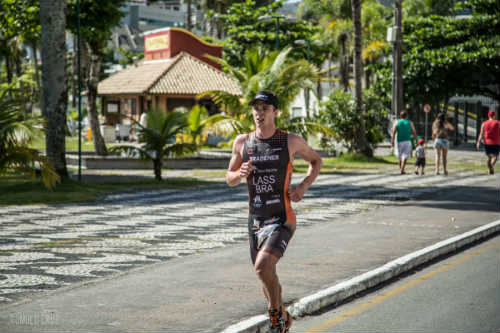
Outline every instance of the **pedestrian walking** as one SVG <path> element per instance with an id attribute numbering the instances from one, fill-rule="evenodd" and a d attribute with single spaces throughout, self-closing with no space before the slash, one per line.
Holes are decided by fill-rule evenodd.
<path id="1" fill-rule="evenodd" d="M 425 149 L 425 143 L 423 139 L 419 139 L 418 142 L 418 146 L 417 146 L 415 151 L 416 161 L 416 165 L 415 174 L 419 175 L 425 175 L 424 170 L 426 162 Z"/>
<path id="2" fill-rule="evenodd" d="M 400 114 L 400 120 L 394 124 L 392 131 L 391 140 L 391 144 L 394 149 L 395 141 L 397 141 L 397 154 L 399 162 L 400 173 L 405 175 L 405 168 L 408 158 L 411 157 L 412 151 L 412 135 L 414 139 L 417 137 L 414 125 L 408 118 L 407 112 L 403 110 Z"/>
<path id="3" fill-rule="evenodd" d="M 448 175 L 447 166 L 447 155 L 449 147 L 449 141 L 448 139 L 450 130 L 454 130 L 454 127 L 448 122 L 446 118 L 446 114 L 444 112 L 439 114 L 433 123 L 432 128 L 432 138 L 434 139 L 435 159 L 435 174 L 439 175 L 440 160 L 442 155 L 442 159 L 443 171 L 444 175 Z"/>
<path id="4" fill-rule="evenodd" d="M 278 99 L 275 94 L 269 91 L 258 92 L 250 103 L 256 128 L 255 132 L 239 135 L 234 141 L 232 155 L 226 175 L 226 180 L 229 186 L 239 185 L 242 179 L 246 179 L 249 195 L 249 210 L 248 227 L 251 259 L 256 273 L 262 284 L 264 294 L 267 300 L 271 332 L 287 332 L 292 324 L 293 318 L 284 307 L 282 299 L 282 290 L 277 273 L 276 267 L 294 233 L 296 226 L 296 217 L 290 203 L 300 201 L 309 187 L 319 174 L 322 164 L 320 156 L 299 135 L 288 133 L 276 127 L 275 120 L 278 115 Z M 307 173 L 298 185 L 290 185 L 295 154 L 310 164 Z"/>
<path id="5" fill-rule="evenodd" d="M 144 127 L 147 127 L 147 112 L 145 111 L 141 114 L 139 123 Z"/>
<path id="6" fill-rule="evenodd" d="M 500 122 L 495 119 L 496 114 L 494 110 L 490 110 L 488 113 L 488 119 L 482 123 L 476 146 L 478 150 L 480 147 L 481 140 L 483 140 L 485 153 L 487 156 L 487 164 L 490 176 L 494 174 L 494 169 L 500 150 Z"/>

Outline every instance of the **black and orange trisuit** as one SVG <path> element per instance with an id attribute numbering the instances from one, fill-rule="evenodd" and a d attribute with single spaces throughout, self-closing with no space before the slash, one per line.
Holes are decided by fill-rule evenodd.
<path id="1" fill-rule="evenodd" d="M 243 149 L 243 162 L 252 161 L 253 170 L 247 178 L 247 184 L 249 195 L 249 215 L 248 224 L 252 261 L 255 261 L 256 254 L 261 249 L 281 257 L 284 253 L 295 228 L 296 218 L 287 194 L 293 168 L 289 155 L 288 144 L 288 133 L 277 129 L 272 137 L 265 139 L 257 138 L 255 131 L 249 134 Z"/>

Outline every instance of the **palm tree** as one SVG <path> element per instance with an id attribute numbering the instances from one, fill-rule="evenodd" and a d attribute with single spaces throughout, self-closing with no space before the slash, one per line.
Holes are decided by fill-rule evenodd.
<path id="1" fill-rule="evenodd" d="M 166 113 L 161 110 L 154 110 L 147 113 L 146 127 L 142 125 L 133 118 L 128 118 L 134 123 L 138 129 L 138 137 L 140 146 L 124 145 L 116 146 L 110 149 L 111 152 L 122 152 L 130 156 L 135 156 L 139 155 L 142 159 L 151 160 L 153 163 L 154 172 L 156 180 L 162 180 L 162 173 L 163 159 L 168 157 L 179 156 L 196 151 L 196 144 L 190 143 L 176 143 L 176 135 L 182 133 L 188 126 L 187 116 L 183 112 L 175 111 Z"/>
<path id="2" fill-rule="evenodd" d="M 245 53 L 244 61 L 239 68 L 229 65 L 226 61 L 216 58 L 210 58 L 221 64 L 226 71 L 238 82 L 242 95 L 238 96 L 222 91 L 207 91 L 198 96 L 210 96 L 215 103 L 219 104 L 225 114 L 225 121 L 217 123 L 217 128 L 227 132 L 234 138 L 238 134 L 251 132 L 254 128 L 251 108 L 248 104 L 258 91 L 265 90 L 271 90 L 276 94 L 279 100 L 279 109 L 281 113 L 277 125 L 284 130 L 300 130 L 303 135 L 305 130 L 310 132 L 320 130 L 326 133 L 331 134 L 329 130 L 319 124 L 296 119 L 291 121 L 289 109 L 294 98 L 305 88 L 313 88 L 318 79 L 318 71 L 315 66 L 302 59 L 297 61 L 289 58 L 291 47 L 279 52 L 272 52 L 268 53 L 261 48 L 252 48 Z"/>
<path id="3" fill-rule="evenodd" d="M 53 165 L 59 176 L 66 178 L 68 175 L 65 156 L 65 138 L 66 118 L 67 94 L 66 55 L 66 46 L 65 42 L 66 38 L 66 0 L 47 0 L 40 2 L 40 15 L 42 42 L 42 53 L 43 115 L 46 120 L 45 126 L 46 142 L 46 151 L 47 157 Z"/>
<path id="4" fill-rule="evenodd" d="M 199 105 L 196 105 L 188 111 L 186 108 L 182 107 L 177 108 L 174 110 L 182 112 L 187 114 L 187 120 L 188 124 L 185 134 L 189 137 L 189 141 L 194 144 L 198 147 L 203 143 L 203 136 L 207 134 L 208 129 L 219 122 L 227 119 L 223 115 L 217 114 L 209 116 L 206 108 Z"/>
<path id="5" fill-rule="evenodd" d="M 17 78 L 4 89 L 0 89 L 0 173 L 10 170 L 35 177 L 38 172 L 37 166 L 39 166 L 42 180 L 47 188 L 53 188 L 60 179 L 50 162 L 36 150 L 28 148 L 33 139 L 35 131 L 35 126 L 41 124 L 41 119 L 28 115 L 23 115 L 19 101 L 9 97 L 8 92 L 14 92 L 14 88 L 17 84 Z"/>
<path id="6" fill-rule="evenodd" d="M 363 112 L 363 92 L 362 81 L 363 73 L 362 50 L 362 38 L 361 15 L 361 0 L 352 0 L 352 12 L 354 31 L 354 91 L 356 110 L 359 119 L 358 132 L 355 142 L 355 149 L 363 154 L 367 156 L 373 156 L 373 151 L 369 145 L 366 137 L 365 128 L 365 122 Z"/>

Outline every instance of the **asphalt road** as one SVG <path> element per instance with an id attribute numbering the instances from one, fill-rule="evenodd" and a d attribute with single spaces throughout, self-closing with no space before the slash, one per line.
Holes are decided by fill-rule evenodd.
<path id="1" fill-rule="evenodd" d="M 317 316 L 306 317 L 294 323 L 293 332 L 371 332 L 393 332 L 472 333 L 487 333 L 500 332 L 500 237 L 497 236 L 489 240 L 419 271 L 381 289 Z"/>

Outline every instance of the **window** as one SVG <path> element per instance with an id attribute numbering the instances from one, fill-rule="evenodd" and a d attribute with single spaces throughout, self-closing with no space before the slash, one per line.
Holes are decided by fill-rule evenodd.
<path id="1" fill-rule="evenodd" d="M 136 99 L 134 98 L 135 99 L 131 99 L 131 113 L 132 115 L 136 115 L 137 114 L 137 110 Z"/>
<path id="2" fill-rule="evenodd" d="M 304 117 L 305 115 L 304 111 L 302 107 L 293 107 L 292 110 L 292 117 Z"/>

